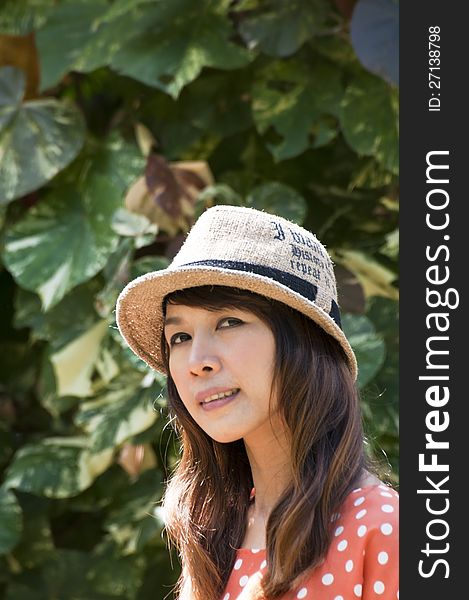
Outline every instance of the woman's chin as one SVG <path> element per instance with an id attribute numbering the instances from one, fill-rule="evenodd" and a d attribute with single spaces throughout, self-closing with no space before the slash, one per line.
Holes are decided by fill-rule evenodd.
<path id="1" fill-rule="evenodd" d="M 211 435 L 209 432 L 210 437 L 215 441 L 219 443 L 224 444 L 232 443 L 241 439 L 242 439 L 242 436 L 236 435 L 232 433 L 227 433 L 223 435 L 224 434 L 216 433 L 215 435 Z"/>

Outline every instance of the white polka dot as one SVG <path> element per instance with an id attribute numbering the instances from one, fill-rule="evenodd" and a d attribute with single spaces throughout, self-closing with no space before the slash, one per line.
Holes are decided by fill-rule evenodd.
<path id="1" fill-rule="evenodd" d="M 243 587 L 246 585 L 249 579 L 250 578 L 246 575 L 245 575 L 241 577 L 239 581 L 240 586 Z"/>
<path id="2" fill-rule="evenodd" d="M 378 486 L 379 488 L 384 490 L 388 490 L 390 489 L 389 487 L 382 484 Z"/>
<path id="3" fill-rule="evenodd" d="M 383 551 L 378 554 L 378 562 L 382 565 L 388 564 L 387 563 L 389 558 L 387 552 Z"/>
<path id="4" fill-rule="evenodd" d="M 349 560 L 346 562 L 345 569 L 347 572 L 351 572 L 353 569 L 353 567 L 354 565 L 352 560 Z"/>
<path id="5" fill-rule="evenodd" d="M 380 492 L 380 495 L 384 497 L 393 497 L 392 494 L 391 494 L 387 492 Z"/>
<path id="6" fill-rule="evenodd" d="M 260 566 L 261 569 L 265 568 L 267 565 L 267 561 L 265 560 L 263 560 Z"/>
<path id="7" fill-rule="evenodd" d="M 356 493 L 362 490 L 362 488 L 360 487 L 355 489 L 351 492 L 353 493 Z"/>
<path id="8" fill-rule="evenodd" d="M 394 512 L 394 507 L 388 504 L 384 504 L 386 505 L 382 505 L 381 509 L 383 512 L 390 513 Z"/>
<path id="9" fill-rule="evenodd" d="M 339 526 L 335 531 L 334 535 L 337 537 L 338 536 L 344 531 L 344 527 L 343 526 Z"/>
<path id="10" fill-rule="evenodd" d="M 334 576 L 330 573 L 326 573 L 322 578 L 322 583 L 325 585 L 330 585 L 332 584 L 334 580 Z"/>
<path id="11" fill-rule="evenodd" d="M 375 592 L 375 593 L 380 595 L 384 592 L 385 588 L 384 583 L 381 581 L 376 581 L 374 584 L 373 588 Z"/>
<path id="12" fill-rule="evenodd" d="M 397 599 L 399 600 L 399 589 L 397 592 Z"/>
<path id="13" fill-rule="evenodd" d="M 348 541 L 346 540 L 341 540 L 337 546 L 337 549 L 341 552 L 345 550 L 346 549 L 348 545 Z"/>
<path id="14" fill-rule="evenodd" d="M 234 570 L 239 570 L 242 565 L 243 561 L 242 559 L 238 559 L 235 563 L 234 568 Z"/>
<path id="15" fill-rule="evenodd" d="M 331 517 L 331 522 L 337 521 L 341 516 L 341 514 L 339 513 L 334 513 Z"/>
<path id="16" fill-rule="evenodd" d="M 366 534 L 367 530 L 367 528 L 365 525 L 362 525 L 357 529 L 357 533 L 358 537 L 362 537 Z"/>
<path id="17" fill-rule="evenodd" d="M 358 506 L 362 504 L 365 500 L 365 497 L 362 496 L 358 498 L 354 501 L 354 506 Z"/>
<path id="18" fill-rule="evenodd" d="M 367 511 L 366 509 L 363 509 L 357 513 L 355 517 L 356 519 L 360 519 L 364 517 L 366 515 Z"/>
<path id="19" fill-rule="evenodd" d="M 341 595 L 337 596 L 333 599 L 336 600 L 344 600 L 343 596 L 339 596 Z"/>
<path id="20" fill-rule="evenodd" d="M 251 549 L 251 551 L 254 555 L 255 554 L 260 552 L 260 549 Z"/>
<path id="21" fill-rule="evenodd" d="M 362 596 L 362 585 L 358 584 L 354 586 L 354 592 L 355 596 L 360 597 Z"/>
<path id="22" fill-rule="evenodd" d="M 224 596 L 223 600 L 229 600 L 230 598 L 230 593 L 228 593 Z"/>
<path id="23" fill-rule="evenodd" d="M 392 525 L 388 523 L 383 523 L 380 528 L 381 532 L 385 535 L 389 535 L 392 533 L 393 529 Z"/>
<path id="24" fill-rule="evenodd" d="M 297 598 L 300 599 L 304 598 L 306 597 L 308 592 L 307 588 L 303 587 L 304 588 L 301 588 L 297 594 Z"/>

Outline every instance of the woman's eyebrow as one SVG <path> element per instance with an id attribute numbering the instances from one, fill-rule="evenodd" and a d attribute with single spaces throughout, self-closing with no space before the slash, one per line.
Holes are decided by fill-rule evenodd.
<path id="1" fill-rule="evenodd" d="M 181 324 L 182 321 L 180 317 L 175 316 L 173 317 L 169 317 L 165 319 L 164 326 L 165 327 L 169 325 L 173 325 L 173 324 L 177 325 Z"/>

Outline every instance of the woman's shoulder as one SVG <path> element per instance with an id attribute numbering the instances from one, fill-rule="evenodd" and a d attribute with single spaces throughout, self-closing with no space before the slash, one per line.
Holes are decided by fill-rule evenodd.
<path id="1" fill-rule="evenodd" d="M 345 598 L 359 598 L 366 600 L 379 596 L 385 600 L 397 600 L 399 587 L 398 548 L 398 494 L 390 487 L 378 482 L 353 489 L 334 517 L 332 540 L 326 558 L 310 575 L 298 592 L 297 598 L 306 597 L 311 590 L 315 590 L 317 600 L 340 597 Z"/>
<path id="2" fill-rule="evenodd" d="M 398 496 L 397 492 L 380 481 L 367 479 L 360 486 L 352 490 L 337 512 L 333 516 L 333 530 L 331 543 L 325 559 L 315 568 L 301 579 L 292 591 L 287 593 L 281 600 L 295 600 L 299 598 L 308 598 L 314 589 L 315 600 L 328 600 L 332 598 L 360 598 L 366 600 L 379 596 L 385 600 L 396 600 L 398 596 Z M 256 587 L 256 577 L 261 578 L 267 567 L 266 549 L 238 549 L 236 559 L 229 583 L 221 600 L 230 600 L 256 597 L 249 588 L 249 583 Z"/>
<path id="3" fill-rule="evenodd" d="M 358 487 L 351 491 L 338 513 L 334 517 L 337 521 L 341 520 L 344 528 L 346 526 L 351 527 L 356 526 L 357 532 L 361 532 L 363 538 L 365 530 L 368 533 L 377 529 L 383 533 L 387 532 L 392 533 L 398 523 L 399 509 L 399 494 L 392 488 L 377 480 L 377 482 Z"/>

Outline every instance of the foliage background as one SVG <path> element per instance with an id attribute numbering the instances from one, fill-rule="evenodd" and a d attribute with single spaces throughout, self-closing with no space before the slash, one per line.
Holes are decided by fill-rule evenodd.
<path id="1" fill-rule="evenodd" d="M 115 329 L 114 308 L 118 293 L 131 278 L 169 263 L 198 213 L 214 203 L 234 203 L 270 210 L 304 224 L 326 244 L 336 263 L 344 325 L 360 363 L 360 384 L 369 447 L 395 486 L 398 482 L 398 322 L 397 4 L 391 0 L 198 0 L 6 0 L 0 7 L 0 199 L 2 312 L 0 318 L 0 597 L 6 600 L 147 600 L 164 599 L 178 575 L 177 557 L 166 550 L 158 501 L 178 455 L 177 440 L 166 425 L 164 380 L 131 354 Z"/>

